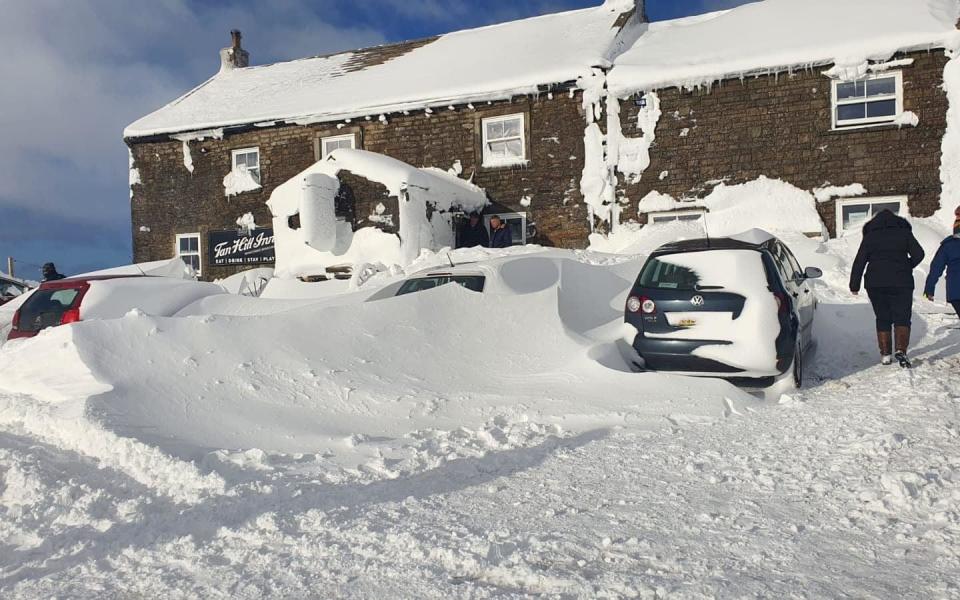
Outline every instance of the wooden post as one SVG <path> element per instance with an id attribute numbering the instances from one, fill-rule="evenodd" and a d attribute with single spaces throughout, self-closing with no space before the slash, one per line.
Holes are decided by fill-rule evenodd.
<path id="1" fill-rule="evenodd" d="M 14 265 L 14 259 L 11 255 L 7 259 L 7 266 L 8 274 L 11 278 L 15 278 Z"/>

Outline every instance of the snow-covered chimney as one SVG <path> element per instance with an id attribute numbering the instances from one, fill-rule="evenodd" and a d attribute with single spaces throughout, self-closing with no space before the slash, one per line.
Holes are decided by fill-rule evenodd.
<path id="1" fill-rule="evenodd" d="M 221 66 L 221 72 L 231 70 L 235 68 L 243 68 L 249 66 L 249 53 L 241 47 L 242 33 L 235 29 L 230 32 L 232 42 L 230 47 L 220 50 Z"/>
<path id="2" fill-rule="evenodd" d="M 605 0 L 603 6 L 612 9 L 623 16 L 623 22 L 619 23 L 621 27 L 628 20 L 638 20 L 644 23 L 648 21 L 645 9 L 645 0 Z M 634 15 L 639 18 L 632 19 Z"/>

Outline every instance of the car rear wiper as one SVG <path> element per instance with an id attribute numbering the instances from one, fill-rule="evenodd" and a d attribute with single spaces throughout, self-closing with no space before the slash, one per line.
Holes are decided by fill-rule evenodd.
<path id="1" fill-rule="evenodd" d="M 696 291 L 706 291 L 723 290 L 726 289 L 722 286 L 716 286 L 706 285 L 702 286 L 698 285 L 694 287 Z"/>

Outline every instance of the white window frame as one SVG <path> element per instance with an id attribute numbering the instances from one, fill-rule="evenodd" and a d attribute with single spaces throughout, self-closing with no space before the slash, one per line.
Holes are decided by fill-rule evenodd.
<path id="1" fill-rule="evenodd" d="M 509 219 L 521 219 L 521 236 L 520 245 L 527 245 L 527 212 L 515 212 L 513 213 L 496 213 L 484 215 L 484 224 L 489 236 L 492 235 L 492 231 L 490 227 L 490 221 L 494 216 L 498 217 L 504 222 Z"/>
<path id="2" fill-rule="evenodd" d="M 184 256 L 197 256 L 198 262 L 198 267 L 196 270 L 196 275 L 202 275 L 203 265 L 203 247 L 201 234 L 198 232 L 192 233 L 176 234 L 175 238 L 175 257 L 180 258 Z M 180 240 L 189 238 L 197 238 L 197 253 L 192 252 L 182 253 L 180 249 Z"/>
<path id="3" fill-rule="evenodd" d="M 323 137 L 320 138 L 320 155 L 321 160 L 326 160 L 330 153 L 326 148 L 326 144 L 330 142 L 340 142 L 349 140 L 351 149 L 356 149 L 357 145 L 356 143 L 357 139 L 356 134 L 352 133 L 351 134 Z"/>
<path id="4" fill-rule="evenodd" d="M 234 172 L 238 172 L 236 159 L 238 155 L 256 153 L 257 160 L 257 164 L 255 168 L 256 173 L 254 177 L 258 185 L 262 183 L 262 174 L 259 147 L 250 147 L 246 148 L 236 149 L 231 151 L 231 170 Z M 252 170 L 247 166 L 248 171 Z"/>
<path id="5" fill-rule="evenodd" d="M 862 197 L 839 199 L 835 200 L 836 224 L 836 229 L 837 237 L 841 237 L 849 231 L 857 231 L 863 224 L 850 228 L 843 228 L 843 208 L 848 206 L 863 205 L 870 205 L 871 207 L 876 204 L 889 203 L 897 202 L 900 206 L 898 213 L 899 216 L 909 216 L 909 204 L 907 196 L 887 196 L 883 197 Z M 872 208 L 870 218 L 872 218 Z"/>
<path id="6" fill-rule="evenodd" d="M 656 223 L 655 218 L 673 217 L 671 220 L 679 220 L 678 218 L 682 216 L 697 215 L 701 221 L 707 210 L 701 209 L 686 209 L 688 210 L 668 211 L 654 211 L 646 213 L 647 217 L 647 223 L 652 224 Z M 688 222 L 693 222 L 692 220 Z"/>
<path id="7" fill-rule="evenodd" d="M 831 102 L 832 124 L 833 130 L 845 130 L 889 124 L 895 122 L 903 113 L 903 75 L 901 71 L 886 71 L 865 76 L 854 80 L 833 79 L 831 87 Z M 895 78 L 895 94 L 889 95 L 851 98 L 839 100 L 837 90 L 839 85 L 855 82 L 890 78 Z M 885 100 L 896 100 L 896 111 L 894 115 L 890 116 L 856 119 L 850 119 L 842 121 L 838 121 L 838 108 L 843 105 L 862 104 Z"/>
<path id="8" fill-rule="evenodd" d="M 522 165 L 529 163 L 527 156 L 526 113 L 514 113 L 514 114 L 483 118 L 481 122 L 482 148 L 482 166 L 488 168 Z M 493 157 L 488 155 L 488 143 L 495 142 L 511 141 L 517 139 L 521 142 L 522 156 L 509 158 Z M 493 139 L 488 138 L 487 129 L 488 124 L 515 120 L 520 119 L 520 135 Z"/>

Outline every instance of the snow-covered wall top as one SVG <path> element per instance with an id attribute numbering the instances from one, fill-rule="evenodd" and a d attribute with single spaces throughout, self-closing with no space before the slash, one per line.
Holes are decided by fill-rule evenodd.
<path id="1" fill-rule="evenodd" d="M 538 85 L 568 82 L 589 73 L 592 66 L 609 66 L 620 46 L 631 43 L 640 30 L 636 17 L 622 29 L 615 26 L 621 15 L 634 4 L 625 0 L 609 0 L 601 6 L 451 33 L 425 44 L 410 44 L 413 49 L 381 63 L 357 69 L 358 53 L 352 52 L 221 72 L 177 100 L 128 126 L 124 133 L 127 138 L 280 120 L 303 122 L 334 120 L 470 101 L 504 99 L 519 94 L 536 92 Z"/>
<path id="2" fill-rule="evenodd" d="M 676 86 L 691 88 L 738 76 L 816 65 L 835 64 L 842 68 L 855 69 L 870 60 L 888 60 L 896 51 L 960 46 L 960 35 L 955 27 L 960 13 L 957 0 L 763 0 L 730 10 L 676 20 L 653 23 L 631 48 L 618 57 L 609 76 L 608 87 L 619 98 L 636 92 Z"/>

